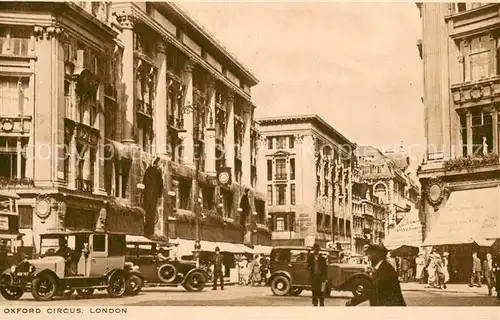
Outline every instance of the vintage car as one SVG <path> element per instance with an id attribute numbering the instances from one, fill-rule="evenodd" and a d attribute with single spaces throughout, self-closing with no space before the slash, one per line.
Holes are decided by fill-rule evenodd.
<path id="1" fill-rule="evenodd" d="M 291 295 L 298 295 L 304 290 L 311 290 L 310 277 L 307 262 L 307 258 L 313 248 L 301 246 L 282 246 L 273 248 L 271 255 L 271 261 L 270 265 L 271 273 L 269 284 L 274 295 L 280 296 Z M 372 283 L 366 265 L 339 263 L 339 250 L 324 250 L 319 252 L 327 258 L 327 274 L 326 295 L 329 296 L 332 290 L 341 291 L 350 291 L 356 296 L 365 294 L 370 288 Z"/>
<path id="2" fill-rule="evenodd" d="M 0 293 L 7 300 L 19 300 L 24 292 L 30 291 L 35 300 L 42 301 L 50 300 L 55 296 L 67 296 L 76 291 L 82 298 L 90 295 L 96 290 L 107 290 L 110 297 L 120 297 L 126 294 L 136 294 L 141 290 L 144 280 L 137 267 L 125 262 L 125 235 L 119 234 L 88 232 L 59 232 L 40 235 L 40 254 L 38 259 L 24 260 L 5 271 L 0 275 Z"/>
<path id="3" fill-rule="evenodd" d="M 10 267 L 11 265 L 19 263 L 22 259 L 23 254 L 20 249 L 22 246 L 22 241 L 23 235 L 19 233 L 19 223 L 17 199 L 20 197 L 14 192 L 4 190 L 0 190 L 0 272 L 2 272 Z"/>
<path id="4" fill-rule="evenodd" d="M 165 242 L 152 240 L 145 237 L 137 236 L 127 236 L 127 248 L 126 261 L 130 262 L 139 267 L 144 278 L 144 286 L 182 286 L 188 291 L 202 291 L 209 277 L 208 272 L 203 268 L 196 268 L 196 261 L 185 260 L 167 256 L 166 252 L 172 248 L 172 245 Z M 166 255 L 161 255 L 162 251 Z"/>

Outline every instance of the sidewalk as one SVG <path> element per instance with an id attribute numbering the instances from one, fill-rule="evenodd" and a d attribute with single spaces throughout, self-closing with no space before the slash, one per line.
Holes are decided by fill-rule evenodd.
<path id="1" fill-rule="evenodd" d="M 483 294 L 487 295 L 488 290 L 485 284 L 481 288 L 475 287 L 469 287 L 468 284 L 448 284 L 447 289 L 425 288 L 428 284 L 421 284 L 413 282 L 407 283 L 401 283 L 401 289 L 404 291 L 416 291 L 435 292 L 439 292 L 462 293 L 466 293 Z"/>

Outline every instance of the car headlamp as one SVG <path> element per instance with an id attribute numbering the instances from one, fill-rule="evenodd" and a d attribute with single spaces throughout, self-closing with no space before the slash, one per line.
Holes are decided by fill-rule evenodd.
<path id="1" fill-rule="evenodd" d="M 12 273 L 15 273 L 17 269 L 17 266 L 16 265 L 12 265 L 10 269 L 11 274 Z"/>

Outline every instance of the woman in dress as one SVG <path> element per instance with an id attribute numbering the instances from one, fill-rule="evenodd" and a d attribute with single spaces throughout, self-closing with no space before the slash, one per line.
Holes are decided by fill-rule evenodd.
<path id="1" fill-rule="evenodd" d="M 444 277 L 442 285 L 442 288 L 445 289 L 447 288 L 446 284 L 447 284 L 450 278 L 449 269 L 449 253 L 445 252 L 444 251 L 442 260 L 441 273 L 442 273 Z"/>
<path id="2" fill-rule="evenodd" d="M 423 253 L 419 253 L 418 257 L 416 259 L 416 272 L 415 277 L 417 281 L 421 282 L 423 277 L 424 279 L 424 275 L 423 273 L 425 265 L 425 260 L 424 255 Z"/>

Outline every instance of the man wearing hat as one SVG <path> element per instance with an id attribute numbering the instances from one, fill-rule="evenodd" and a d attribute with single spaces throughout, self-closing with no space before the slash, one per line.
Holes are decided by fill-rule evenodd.
<path id="1" fill-rule="evenodd" d="M 221 290 L 224 290 L 224 279 L 222 267 L 223 267 L 223 258 L 221 254 L 220 255 L 220 251 L 219 247 L 215 247 L 214 267 L 213 274 L 213 290 L 217 290 L 217 282 L 219 279 L 220 283 Z"/>
<path id="2" fill-rule="evenodd" d="M 320 249 L 319 244 L 315 243 L 313 246 L 313 253 L 309 255 L 308 260 L 308 268 L 309 270 L 312 288 L 312 298 L 313 306 L 318 306 L 318 300 L 319 302 L 319 306 L 324 306 L 324 296 L 326 276 L 326 259 L 319 253 Z"/>
<path id="3" fill-rule="evenodd" d="M 356 297 L 346 303 L 346 306 L 355 306 L 369 299 L 371 306 L 406 306 L 402 293 L 396 270 L 386 261 L 387 249 L 380 245 L 371 245 L 367 248 L 366 253 L 369 257 L 374 270 L 372 288 L 365 293 L 367 294 L 357 297 Z"/>

